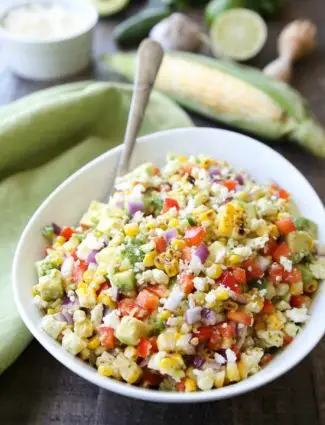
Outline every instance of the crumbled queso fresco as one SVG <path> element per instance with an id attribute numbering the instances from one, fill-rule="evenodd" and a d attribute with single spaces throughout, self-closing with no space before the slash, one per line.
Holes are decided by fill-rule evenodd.
<path id="1" fill-rule="evenodd" d="M 183 392 L 204 391 L 233 384 L 254 374 L 270 362 L 279 350 L 291 343 L 309 317 L 308 309 L 321 280 L 325 278 L 325 263 L 316 256 L 317 227 L 311 220 L 297 216 L 289 192 L 275 185 L 260 185 L 244 172 L 232 169 L 229 164 L 200 155 L 196 157 L 169 155 L 165 166 L 161 170 L 147 162 L 119 180 L 108 204 L 93 201 L 76 227 L 60 227 L 54 224 L 45 227 L 43 233 L 49 243 L 45 258 L 37 263 L 38 282 L 33 289 L 34 301 L 44 313 L 41 328 L 72 354 L 91 364 L 100 375 L 146 388 Z"/>

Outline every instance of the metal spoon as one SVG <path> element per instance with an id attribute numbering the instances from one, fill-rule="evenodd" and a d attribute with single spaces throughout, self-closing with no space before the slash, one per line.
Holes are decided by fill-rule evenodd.
<path id="1" fill-rule="evenodd" d="M 137 136 L 141 126 L 152 89 L 158 73 L 163 58 L 164 52 L 162 48 L 158 42 L 146 38 L 140 45 L 137 55 L 137 63 L 133 94 L 128 119 L 122 150 L 115 173 L 114 179 L 127 173 Z"/>

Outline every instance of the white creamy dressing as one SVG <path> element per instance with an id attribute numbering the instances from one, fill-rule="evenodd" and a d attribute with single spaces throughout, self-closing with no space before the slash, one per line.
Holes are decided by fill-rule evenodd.
<path id="1" fill-rule="evenodd" d="M 82 30 L 86 25 L 86 20 L 80 14 L 76 13 L 60 4 L 50 4 L 33 3 L 12 9 L 7 15 L 3 21 L 3 27 L 12 34 L 33 38 L 50 40 L 72 36 Z"/>

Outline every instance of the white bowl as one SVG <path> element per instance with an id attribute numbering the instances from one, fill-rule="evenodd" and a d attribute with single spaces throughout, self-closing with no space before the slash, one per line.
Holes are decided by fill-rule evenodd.
<path id="1" fill-rule="evenodd" d="M 312 313 L 310 321 L 292 343 L 266 367 L 255 375 L 234 385 L 205 392 L 187 393 L 160 392 L 138 388 L 101 376 L 92 368 L 67 352 L 40 328 L 41 313 L 33 303 L 31 290 L 37 279 L 34 263 L 43 257 L 45 243 L 41 235 L 41 228 L 52 221 L 62 225 L 75 225 L 92 199 L 103 200 L 112 181 L 112 172 L 121 148 L 117 147 L 94 160 L 77 172 L 57 188 L 42 204 L 31 219 L 21 236 L 14 259 L 13 270 L 14 293 L 17 306 L 22 318 L 33 335 L 54 357 L 71 370 L 94 384 L 117 393 L 140 399 L 158 402 L 199 402 L 217 400 L 235 396 L 257 388 L 282 375 L 298 363 L 310 352 L 323 336 L 325 329 L 323 314 L 325 307 L 325 285 L 322 285 L 312 305 Z M 171 151 L 181 154 L 197 154 L 202 153 L 231 162 L 235 167 L 247 169 L 252 175 L 263 182 L 274 181 L 293 194 L 295 200 L 302 214 L 315 221 L 319 227 L 319 241 L 325 242 L 325 213 L 322 203 L 313 189 L 299 171 L 278 153 L 252 138 L 224 130 L 204 128 L 192 128 L 165 131 L 140 138 L 136 145 L 131 166 L 134 167 L 145 161 L 152 161 L 158 165 L 163 165 L 167 153 Z"/>
<path id="2" fill-rule="evenodd" d="M 28 79 L 44 81 L 64 78 L 76 74 L 86 68 L 89 64 L 91 59 L 92 39 L 92 31 L 98 20 L 98 14 L 96 9 L 91 3 L 84 0 L 37 0 L 33 1 L 21 0 L 9 1 L 1 12 L 0 19 L 2 20 L 4 17 L 12 8 L 29 3 L 49 3 L 62 5 L 76 14 L 79 14 L 85 22 L 84 26 L 80 31 L 73 35 L 56 39 L 43 39 L 26 37 L 19 35 L 12 34 L 3 27 L 0 21 L 0 35 L 3 47 L 3 56 L 6 60 L 9 67 L 15 73 L 20 76 Z"/>

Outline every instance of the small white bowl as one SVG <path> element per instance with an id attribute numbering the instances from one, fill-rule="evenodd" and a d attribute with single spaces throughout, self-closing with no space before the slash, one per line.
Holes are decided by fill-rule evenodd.
<path id="1" fill-rule="evenodd" d="M 76 74 L 86 68 L 89 64 L 91 59 L 92 39 L 92 31 L 98 20 L 98 14 L 96 9 L 91 3 L 84 0 L 37 0 L 33 1 L 21 0 L 16 0 L 2 10 L 0 17 L 0 35 L 3 46 L 3 55 L 12 71 L 23 78 L 44 81 L 64 78 Z M 15 8 L 24 5 L 33 3 L 56 4 L 62 5 L 72 12 L 79 15 L 85 20 L 85 24 L 81 30 L 70 36 L 52 39 L 43 39 L 27 37 L 11 33 L 2 26 L 2 21 L 9 11 Z"/>
<path id="2" fill-rule="evenodd" d="M 13 263 L 13 285 L 15 298 L 18 309 L 25 323 L 33 335 L 54 357 L 71 370 L 91 382 L 103 388 L 127 396 L 150 401 L 172 403 L 176 402 L 185 403 L 203 402 L 233 397 L 260 387 L 285 373 L 299 362 L 310 352 L 323 336 L 325 329 L 324 313 L 325 307 L 325 284 L 321 286 L 311 308 L 311 319 L 294 341 L 266 367 L 255 375 L 234 385 L 205 392 L 185 393 L 163 392 L 139 388 L 100 376 L 94 369 L 66 351 L 40 328 L 41 314 L 38 308 L 33 304 L 32 287 L 37 281 L 34 263 L 43 257 L 45 243 L 41 235 L 42 226 L 55 221 L 60 225 L 72 225 L 76 224 L 92 199 L 104 200 L 112 181 L 112 173 L 121 149 L 117 147 L 94 160 L 77 172 L 63 183 L 46 199 L 33 216 L 24 231 L 19 242 Z M 165 131 L 140 138 L 136 145 L 131 166 L 132 168 L 146 161 L 151 161 L 161 166 L 165 162 L 166 154 L 171 151 L 180 154 L 197 154 L 202 153 L 231 162 L 235 167 L 247 169 L 252 176 L 263 182 L 274 181 L 293 194 L 294 199 L 301 213 L 313 220 L 319 225 L 319 241 L 325 243 L 325 213 L 322 203 L 311 186 L 298 170 L 279 154 L 261 143 L 249 137 L 228 131 L 205 128 L 192 128 Z"/>

